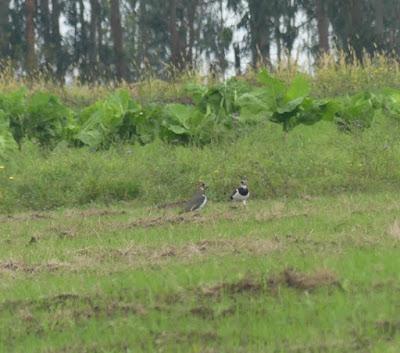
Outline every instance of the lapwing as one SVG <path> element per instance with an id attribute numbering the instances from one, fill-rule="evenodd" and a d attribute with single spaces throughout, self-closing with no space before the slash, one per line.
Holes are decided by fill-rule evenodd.
<path id="1" fill-rule="evenodd" d="M 240 186 L 232 193 L 231 198 L 232 201 L 242 201 L 244 206 L 246 206 L 247 202 L 248 198 L 249 200 L 250 193 L 248 188 L 248 184 L 246 179 L 244 179 L 240 182 Z"/>
<path id="2" fill-rule="evenodd" d="M 202 181 L 199 185 L 198 190 L 192 198 L 192 199 L 187 202 L 184 207 L 183 211 L 185 212 L 189 212 L 199 210 L 203 208 L 206 205 L 207 201 L 207 197 L 205 193 L 206 186 Z"/>

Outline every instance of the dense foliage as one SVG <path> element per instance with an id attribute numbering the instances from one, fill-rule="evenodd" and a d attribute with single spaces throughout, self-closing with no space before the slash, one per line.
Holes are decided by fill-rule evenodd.
<path id="1" fill-rule="evenodd" d="M 247 81 L 234 78 L 226 82 L 207 86 L 194 83 L 187 83 L 183 93 L 186 103 L 141 103 L 134 99 L 128 90 L 120 89 L 113 92 L 106 97 L 80 110 L 69 108 L 56 96 L 50 92 L 39 91 L 31 94 L 24 88 L 0 94 L 0 151 L 2 158 L 11 153 L 26 140 L 34 141 L 43 147 L 52 149 L 60 143 L 76 147 L 85 146 L 95 149 L 106 149 L 117 142 L 146 144 L 158 139 L 168 143 L 202 145 L 219 141 L 229 134 L 242 134 L 250 128 L 267 121 L 280 124 L 286 133 L 300 124 L 311 125 L 323 120 L 334 122 L 342 132 L 352 133 L 370 127 L 375 115 L 381 111 L 393 118 L 398 119 L 400 108 L 400 92 L 396 90 L 386 90 L 376 93 L 362 92 L 352 96 L 346 96 L 333 99 L 317 99 L 311 96 L 311 87 L 307 76 L 298 74 L 289 85 L 263 70 L 257 75 L 257 82 L 251 84 Z"/>

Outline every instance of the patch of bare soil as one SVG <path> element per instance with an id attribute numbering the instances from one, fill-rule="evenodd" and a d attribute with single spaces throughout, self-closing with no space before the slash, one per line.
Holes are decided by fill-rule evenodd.
<path id="1" fill-rule="evenodd" d="M 123 227 L 125 228 L 137 228 L 135 227 L 147 228 L 161 226 L 170 224 L 193 223 L 204 223 L 206 220 L 206 218 L 197 213 L 186 214 L 177 215 L 169 216 L 163 216 L 152 218 L 146 218 L 137 220 L 128 224 Z"/>
<path id="2" fill-rule="evenodd" d="M 277 289 L 282 286 L 297 289 L 303 291 L 311 291 L 323 287 L 335 287 L 342 288 L 340 283 L 335 274 L 329 270 L 325 269 L 319 270 L 312 274 L 309 274 L 296 271 L 292 269 L 285 269 L 282 273 L 272 276 L 265 280 L 257 280 L 249 276 L 233 283 L 221 283 L 214 286 L 202 288 L 197 290 L 201 295 L 215 297 L 225 294 L 232 295 L 247 293 L 253 294 L 257 294 L 265 290 L 275 293 Z"/>
<path id="3" fill-rule="evenodd" d="M 203 319 L 210 320 L 214 319 L 214 312 L 212 308 L 205 306 L 198 306 L 200 307 L 196 307 L 190 310 L 190 313 L 195 316 L 201 317 Z"/>
<path id="4" fill-rule="evenodd" d="M 79 212 L 78 215 L 82 217 L 95 217 L 110 216 L 123 215 L 127 214 L 127 212 L 123 210 L 119 210 L 99 209 L 88 209 Z"/>
<path id="5" fill-rule="evenodd" d="M 144 228 L 148 228 L 168 225 L 183 224 L 188 223 L 195 224 L 214 223 L 221 220 L 230 221 L 241 220 L 237 212 L 226 211 L 212 214 L 208 214 L 206 215 L 194 212 L 168 216 L 161 216 L 153 218 L 147 218 L 139 219 L 128 224 L 114 223 L 113 227 L 117 229 L 127 229 L 139 227 Z M 305 217 L 310 214 L 307 212 L 290 212 L 278 211 L 276 212 L 259 212 L 254 215 L 254 219 L 257 221 L 264 222 L 295 217 Z"/>
<path id="6" fill-rule="evenodd" d="M 67 228 L 62 228 L 58 227 L 60 228 L 53 228 L 52 231 L 57 234 L 57 236 L 63 239 L 70 239 L 75 238 L 78 234 L 78 233 L 77 229 L 73 227 Z"/>
<path id="7" fill-rule="evenodd" d="M 223 295 L 224 294 L 234 295 L 235 294 L 242 294 L 247 292 L 254 293 L 259 293 L 263 287 L 262 283 L 258 282 L 251 278 L 244 278 L 237 282 L 229 283 L 221 283 L 211 287 L 200 288 L 200 293 L 205 296 L 210 296 L 214 297 Z"/>
<path id="8" fill-rule="evenodd" d="M 208 256 L 216 254 L 220 255 L 242 253 L 248 253 L 256 255 L 264 255 L 280 249 L 281 245 L 276 239 L 263 239 L 251 237 L 234 239 L 218 239 L 204 240 L 196 242 L 191 242 L 178 246 L 167 245 L 160 247 L 146 247 L 134 244 L 124 248 L 111 250 L 107 249 L 102 252 L 97 249 L 97 257 L 102 260 L 109 258 L 121 258 L 131 264 L 138 262 L 142 263 L 144 261 L 147 263 L 157 264 L 163 262 L 172 258 L 185 260 L 197 257 Z M 91 251 L 88 249 L 80 249 L 80 255 L 87 256 L 96 256 L 96 250 Z"/>
<path id="9" fill-rule="evenodd" d="M 354 353 L 358 352 L 363 353 L 367 351 L 365 345 L 361 345 L 360 343 L 352 341 L 341 341 L 331 341 L 323 343 L 317 343 L 319 342 L 308 344 L 302 345 L 288 346 L 283 349 L 282 352 L 291 353 L 322 353 L 334 351 L 335 352 L 349 352 Z"/>
<path id="10" fill-rule="evenodd" d="M 8 215 L 0 216 L 0 223 L 3 222 L 7 222 L 16 221 L 20 222 L 22 221 L 43 220 L 52 219 L 53 217 L 48 213 L 40 213 L 36 212 L 34 213 L 20 214 L 12 215 Z"/>
<path id="11" fill-rule="evenodd" d="M 159 346 L 164 347 L 171 344 L 175 346 L 180 343 L 197 341 L 201 341 L 202 343 L 214 341 L 218 341 L 220 338 L 216 332 L 210 331 L 204 331 L 204 332 L 196 330 L 197 331 L 181 332 L 166 332 L 166 331 L 159 333 L 155 334 L 155 343 Z M 207 349 L 201 352 L 209 352 Z"/>
<path id="12" fill-rule="evenodd" d="M 147 310 L 142 305 L 129 303 L 122 303 L 115 301 L 114 302 L 102 304 L 97 304 L 90 302 L 86 306 L 77 309 L 73 307 L 70 311 L 70 316 L 76 321 L 81 320 L 85 320 L 94 317 L 113 317 L 122 315 L 125 316 L 134 315 L 143 316 L 147 315 Z"/>
<path id="13" fill-rule="evenodd" d="M 55 321 L 59 320 L 59 325 L 65 322 L 66 318 L 70 318 L 76 321 L 100 316 L 111 317 L 119 315 L 137 315 L 142 316 L 147 315 L 147 310 L 140 304 L 131 303 L 113 299 L 107 301 L 97 297 L 92 297 L 69 293 L 62 293 L 57 295 L 33 300 L 6 301 L 0 305 L 0 315 L 2 310 L 16 309 L 23 314 L 27 321 L 34 320 L 31 313 L 33 309 L 40 310 L 51 313 Z M 57 326 L 57 321 L 53 323 Z"/>
<path id="14" fill-rule="evenodd" d="M 27 273 L 32 274 L 44 272 L 67 271 L 75 272 L 83 269 L 98 268 L 101 263 L 111 261 L 130 266 L 159 265 L 172 260 L 184 261 L 189 262 L 204 257 L 217 255 L 222 256 L 232 254 L 250 254 L 256 256 L 262 256 L 279 250 L 283 247 L 277 239 L 269 239 L 255 238 L 251 236 L 234 239 L 208 239 L 195 242 L 189 242 L 178 246 L 166 245 L 159 247 L 150 247 L 137 244 L 134 242 L 122 248 L 113 249 L 98 247 L 91 247 L 79 249 L 71 251 L 68 262 L 62 262 L 55 260 L 46 261 L 33 264 L 28 264 L 19 260 L 10 259 L 0 263 L 0 272 L 17 273 Z M 57 233 L 60 237 L 65 238 L 74 237 L 75 232 L 72 230 L 61 233 L 57 228 Z M 35 244 L 39 239 L 35 237 L 30 239 L 29 244 Z"/>
<path id="15" fill-rule="evenodd" d="M 55 261 L 49 261 L 42 264 L 29 265 L 21 261 L 10 260 L 6 261 L 0 262 L 0 272 L 20 272 L 27 273 L 44 272 L 42 271 L 49 272 L 53 272 L 63 268 L 68 268 L 69 264 L 64 263 Z"/>
<path id="16" fill-rule="evenodd" d="M 333 286 L 341 288 L 341 285 L 337 277 L 332 271 L 325 269 L 321 269 L 312 274 L 308 274 L 291 269 L 285 269 L 283 272 L 275 276 L 270 277 L 268 280 L 268 287 L 273 290 L 280 286 L 285 286 L 296 289 L 306 291 L 311 291 L 321 287 L 326 287 Z"/>
<path id="17" fill-rule="evenodd" d="M 26 264 L 22 262 L 10 260 L 0 263 L 0 271 L 16 272 L 17 271 L 23 272 L 30 273 L 34 272 L 34 267 Z"/>

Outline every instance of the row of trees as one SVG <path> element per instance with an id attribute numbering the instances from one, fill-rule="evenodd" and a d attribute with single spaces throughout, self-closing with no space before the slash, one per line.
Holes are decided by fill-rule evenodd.
<path id="1" fill-rule="evenodd" d="M 253 66 L 262 63 L 270 64 L 273 60 L 280 60 L 284 53 L 292 56 L 296 40 L 304 42 L 302 50 L 315 58 L 334 47 L 342 49 L 350 55 L 351 50 L 360 61 L 364 51 L 373 55 L 378 52 L 400 54 L 400 1 L 396 0 L 0 0 L 0 59 L 9 62 L 23 74 L 31 74 L 39 70 L 61 81 L 68 76 L 77 76 L 82 82 L 105 81 L 114 79 L 132 81 L 150 72 L 162 76 L 172 67 L 178 70 L 196 68 L 201 61 L 206 62 L 213 71 L 223 73 L 231 66 L 241 71 L 244 58 L 249 58 Z"/>

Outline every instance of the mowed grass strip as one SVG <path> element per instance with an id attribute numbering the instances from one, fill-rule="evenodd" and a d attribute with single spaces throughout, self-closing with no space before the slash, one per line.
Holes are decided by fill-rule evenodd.
<path id="1" fill-rule="evenodd" d="M 381 193 L 377 194 L 348 194 L 319 198 L 305 197 L 291 200 L 253 201 L 247 209 L 220 203 L 210 203 L 203 213 L 180 215 L 177 210 L 142 207 L 135 203 L 122 203 L 100 208 L 65 209 L 49 212 L 19 214 L 0 218 L 0 351 L 9 352 L 320 352 L 397 352 L 400 345 L 400 250 L 399 203 L 396 194 Z"/>

